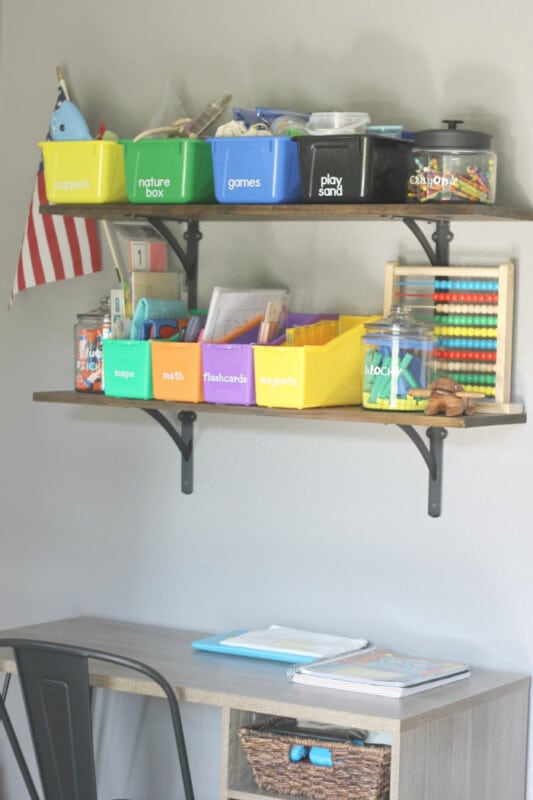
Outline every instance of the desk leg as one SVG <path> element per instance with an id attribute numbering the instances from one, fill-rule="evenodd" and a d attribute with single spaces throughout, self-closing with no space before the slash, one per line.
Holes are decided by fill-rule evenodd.
<path id="1" fill-rule="evenodd" d="M 221 760 L 220 789 L 219 796 L 221 800 L 227 800 L 228 796 L 230 763 L 230 724 L 231 710 L 226 707 L 222 709 L 222 713 Z"/>
<path id="2" fill-rule="evenodd" d="M 503 800 L 524 800 L 525 792 L 528 688 L 505 693 L 470 708 L 458 708 L 451 715 L 428 720 L 400 734 L 398 773 L 398 796 L 391 792 L 391 800 Z"/>
<path id="3" fill-rule="evenodd" d="M 236 796 L 241 797 L 243 793 L 247 795 L 252 794 L 263 797 L 256 786 L 251 769 L 242 750 L 238 734 L 239 728 L 267 718 L 265 714 L 257 714 L 250 711 L 235 710 L 224 708 L 223 713 L 223 727 L 221 794 L 222 800 L 233 800 Z"/>

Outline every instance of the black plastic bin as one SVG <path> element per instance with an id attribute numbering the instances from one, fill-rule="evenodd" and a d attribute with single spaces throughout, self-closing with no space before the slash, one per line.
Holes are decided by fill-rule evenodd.
<path id="1" fill-rule="evenodd" d="M 402 203 L 406 201 L 406 190 L 412 143 L 404 139 L 364 134 L 307 136 L 294 137 L 298 145 L 303 198 L 307 201 L 315 203 Z"/>

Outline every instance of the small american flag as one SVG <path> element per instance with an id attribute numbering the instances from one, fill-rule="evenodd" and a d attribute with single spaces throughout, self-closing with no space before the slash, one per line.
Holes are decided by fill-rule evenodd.
<path id="1" fill-rule="evenodd" d="M 48 204 L 45 188 L 43 159 L 41 155 L 36 182 L 30 205 L 10 303 L 16 294 L 26 289 L 44 284 L 98 272 L 102 268 L 98 235 L 95 220 L 39 214 L 39 206 Z M 59 85 L 57 101 L 54 110 L 66 99 L 63 89 Z M 49 130 L 46 139 L 51 139 Z"/>

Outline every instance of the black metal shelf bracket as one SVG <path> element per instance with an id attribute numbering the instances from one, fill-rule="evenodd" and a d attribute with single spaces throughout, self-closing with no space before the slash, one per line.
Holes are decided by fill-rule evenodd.
<path id="1" fill-rule="evenodd" d="M 428 499 L 428 513 L 432 518 L 441 516 L 442 494 L 443 458 L 444 440 L 448 433 L 446 429 L 438 427 L 427 427 L 426 434 L 430 441 L 429 449 L 418 432 L 412 426 L 399 424 L 398 426 L 413 442 L 421 454 L 428 468 L 429 474 Z"/>
<path id="2" fill-rule="evenodd" d="M 417 220 L 409 218 L 403 218 L 403 222 L 415 236 L 424 250 L 432 266 L 449 266 L 449 248 L 450 244 L 453 239 L 453 234 L 450 229 L 450 222 L 447 220 L 435 220 L 435 224 L 436 228 L 431 237 L 434 243 L 434 248 L 421 229 Z"/>
<path id="3" fill-rule="evenodd" d="M 202 238 L 198 221 L 192 220 L 187 220 L 187 228 L 184 235 L 186 245 L 185 250 L 178 240 L 167 226 L 163 220 L 155 217 L 148 217 L 148 221 L 157 232 L 165 239 L 180 261 L 185 272 L 187 280 L 188 298 L 188 304 L 189 308 L 193 309 L 197 308 L 198 271 L 199 256 L 199 243 Z"/>
<path id="4" fill-rule="evenodd" d="M 193 490 L 193 427 L 197 416 L 194 412 L 186 411 L 180 411 L 177 416 L 181 424 L 181 433 L 177 430 L 169 419 L 160 410 L 149 408 L 142 409 L 162 426 L 172 439 L 180 451 L 182 458 L 182 464 L 181 489 L 184 494 L 192 494 Z"/>

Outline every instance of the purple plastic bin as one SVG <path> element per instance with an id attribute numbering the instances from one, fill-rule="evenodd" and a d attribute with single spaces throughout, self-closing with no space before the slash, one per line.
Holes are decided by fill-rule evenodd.
<path id="1" fill-rule="evenodd" d="M 252 345 L 257 341 L 258 327 L 239 338 L 238 342 L 228 344 L 202 343 L 202 353 L 204 401 L 221 404 L 254 405 L 256 401 L 253 350 Z M 337 318 L 338 314 L 288 314 L 288 327 L 313 323 L 321 319 Z M 285 339 L 285 335 L 270 344 L 281 344 Z"/>
<path id="2" fill-rule="evenodd" d="M 250 405 L 255 404 L 255 384 L 253 364 L 253 350 L 250 344 L 226 344 L 202 343 L 203 384 L 204 388 L 204 401 L 212 403 Z"/>
<path id="3" fill-rule="evenodd" d="M 253 351 L 251 344 L 256 342 L 259 328 L 255 327 L 241 336 L 237 341 L 229 344 L 202 343 L 202 357 L 204 396 L 204 401 L 221 404 L 228 404 L 251 405 L 255 404 L 255 385 L 253 365 Z"/>

